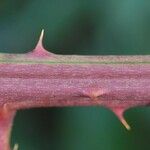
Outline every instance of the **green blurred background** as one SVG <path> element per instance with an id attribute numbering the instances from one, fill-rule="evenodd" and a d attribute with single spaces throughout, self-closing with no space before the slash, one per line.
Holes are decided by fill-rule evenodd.
<path id="1" fill-rule="evenodd" d="M 44 44 L 45 48 L 55 53 L 62 54 L 73 54 L 96 55 L 113 54 L 117 55 L 138 54 L 150 54 L 150 1 L 146 0 L 72 0 L 4 0 L 0 0 L 0 48 L 1 52 L 18 53 L 24 53 L 32 50 L 35 46 L 42 28 L 45 29 Z M 16 116 L 12 133 L 11 143 L 12 147 L 15 143 L 19 143 L 19 150 L 134 150 L 150 150 L 150 108 L 138 107 L 140 108 L 132 108 L 125 113 L 125 117 L 133 129 L 129 132 L 123 127 L 116 117 L 110 110 L 100 107 L 77 107 L 75 108 L 57 108 L 35 109 L 19 111 Z"/>

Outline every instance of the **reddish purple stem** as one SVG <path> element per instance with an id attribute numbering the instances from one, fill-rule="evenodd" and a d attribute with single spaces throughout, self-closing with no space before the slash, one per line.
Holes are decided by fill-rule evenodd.
<path id="1" fill-rule="evenodd" d="M 67 56 L 57 55 L 50 53 L 43 48 L 42 43 L 43 31 L 40 38 L 40 39 L 35 49 L 30 53 L 21 55 L 11 54 L 0 54 L 0 105 L 1 109 L 0 113 L 0 150 L 8 150 L 8 139 L 14 113 L 17 109 L 25 109 L 35 107 L 49 107 L 58 106 L 62 107 L 67 106 L 93 106 L 97 105 L 106 107 L 112 110 L 118 117 L 128 130 L 130 127 L 124 119 L 123 116 L 123 112 L 130 107 L 141 106 L 150 106 L 150 56 Z"/>

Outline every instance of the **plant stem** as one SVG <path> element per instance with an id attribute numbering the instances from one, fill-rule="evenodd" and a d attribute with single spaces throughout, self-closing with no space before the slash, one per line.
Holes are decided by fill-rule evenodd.
<path id="1" fill-rule="evenodd" d="M 112 110 L 117 116 L 125 127 L 129 130 L 130 127 L 123 117 L 123 114 L 126 109 L 137 106 L 150 106 L 150 55 L 144 56 L 75 56 L 77 55 L 70 56 L 56 55 L 45 50 L 42 45 L 43 31 L 36 47 L 32 52 L 25 54 L 0 54 L 0 108 L 1 106 L 0 115 L 0 150 L 9 150 L 8 143 L 10 130 L 12 123 L 14 112 L 19 109 L 26 109 L 36 107 L 54 107 L 58 106 L 62 107 L 67 106 L 103 106 Z"/>
<path id="2" fill-rule="evenodd" d="M 9 143 L 10 134 L 13 121 L 14 115 L 15 115 L 15 111 L 10 110 L 6 110 L 8 109 L 4 107 L 5 108 L 1 108 L 0 111 L 0 150 L 10 150 Z"/>

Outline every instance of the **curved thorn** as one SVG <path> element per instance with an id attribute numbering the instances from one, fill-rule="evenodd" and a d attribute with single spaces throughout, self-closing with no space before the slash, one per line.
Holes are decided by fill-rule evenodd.
<path id="1" fill-rule="evenodd" d="M 123 115 L 125 109 L 123 108 L 115 108 L 111 110 L 116 114 L 116 115 L 121 122 L 125 127 L 127 130 L 130 130 L 131 128 L 127 122 L 126 121 Z"/>

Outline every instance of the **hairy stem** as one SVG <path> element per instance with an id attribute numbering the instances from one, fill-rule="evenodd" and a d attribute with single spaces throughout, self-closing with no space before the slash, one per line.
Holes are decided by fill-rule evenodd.
<path id="1" fill-rule="evenodd" d="M 43 31 L 36 47 L 32 52 L 25 54 L 0 54 L 0 105 L 2 112 L 4 107 L 6 109 L 15 111 L 19 109 L 25 109 L 34 107 L 73 106 L 92 106 L 97 105 L 106 107 L 112 110 L 118 117 L 127 129 L 131 129 L 123 117 L 123 112 L 130 107 L 141 106 L 150 106 L 150 55 L 144 56 L 78 56 L 74 55 L 70 56 L 56 55 L 45 50 L 42 45 Z M 12 116 L 5 119 L 1 119 L 1 124 L 9 124 L 5 126 L 8 132 L 10 127 L 14 112 L 12 112 Z M 3 137 L 3 132 L 0 136 L 1 140 Z"/>

